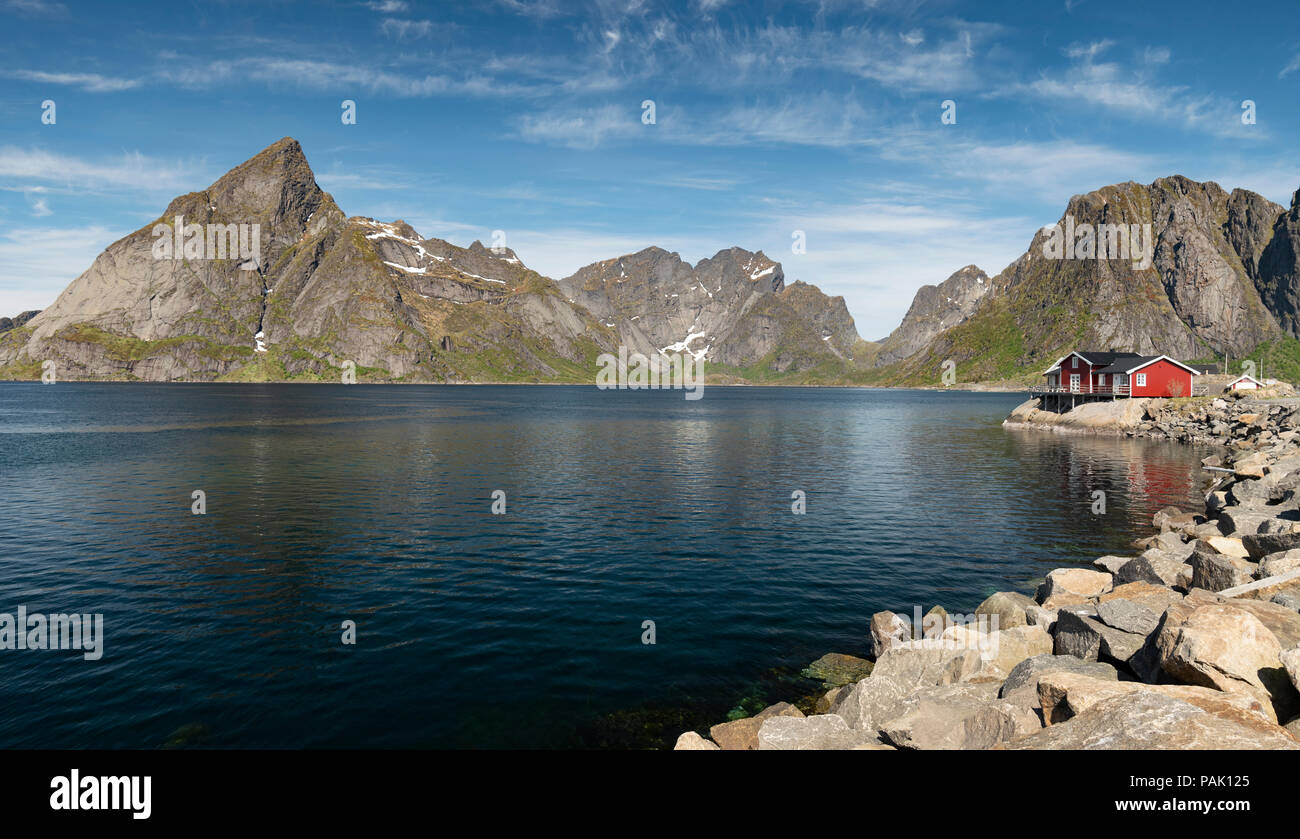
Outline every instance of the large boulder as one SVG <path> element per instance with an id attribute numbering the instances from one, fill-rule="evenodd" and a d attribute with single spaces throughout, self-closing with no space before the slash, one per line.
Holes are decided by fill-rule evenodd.
<path id="1" fill-rule="evenodd" d="M 1300 548 L 1300 532 L 1285 532 L 1283 533 L 1257 533 L 1247 534 L 1242 537 L 1242 542 L 1251 560 L 1258 560 L 1271 554 L 1288 551 Z"/>
<path id="2" fill-rule="evenodd" d="M 1254 578 L 1255 565 L 1244 560 L 1204 550 L 1197 549 L 1190 560 L 1192 571 L 1191 587 L 1217 592 L 1250 582 Z"/>
<path id="3" fill-rule="evenodd" d="M 999 743 L 1026 735 L 1041 728 L 1041 722 L 1036 714 L 1024 707 L 997 699 L 998 688 L 997 684 L 964 684 L 925 688 L 909 696 L 889 719 L 881 724 L 881 737 L 898 748 L 927 750 L 986 749 Z"/>
<path id="4" fill-rule="evenodd" d="M 1190 614 L 1175 627 L 1166 625 L 1159 634 L 1159 644 L 1162 654 L 1160 665 L 1164 672 L 1177 681 L 1229 692 L 1238 691 L 1250 693 L 1273 704 L 1280 719 L 1289 719 L 1295 710 L 1300 710 L 1300 697 L 1286 676 L 1281 659 L 1282 646 L 1270 630 L 1252 614 L 1233 604 L 1210 604 L 1192 607 Z"/>
<path id="5" fill-rule="evenodd" d="M 832 714 L 824 714 L 807 717 L 774 716 L 764 721 L 758 733 L 758 750 L 844 750 L 880 743 L 875 733 L 851 729 L 842 717 Z"/>
<path id="6" fill-rule="evenodd" d="M 1049 725 L 1060 723 L 1080 714 L 1102 701 L 1115 696 L 1154 692 L 1186 701 L 1210 713 L 1235 719 L 1247 714 L 1270 724 L 1277 724 L 1275 712 L 1270 704 L 1252 695 L 1243 693 L 1227 693 L 1208 688 L 1182 685 L 1149 685 L 1145 683 L 1100 679 L 1081 673 L 1055 672 L 1043 675 L 1039 682 L 1039 696 L 1044 722 Z"/>
<path id="7" fill-rule="evenodd" d="M 884 653 L 877 661 L 870 681 L 877 679 L 893 681 L 906 688 L 955 683 L 968 680 L 982 669 L 983 661 L 978 638 L 968 640 L 965 635 L 974 631 L 954 626 L 946 631 L 943 639 L 917 640 L 896 644 Z"/>
<path id="8" fill-rule="evenodd" d="M 1125 663 L 1143 646 L 1147 636 L 1128 632 L 1109 626 L 1095 618 L 1084 614 L 1063 610 L 1057 620 L 1054 651 L 1056 655 L 1071 655 L 1087 661 L 1095 661 L 1102 657 Z"/>
<path id="9" fill-rule="evenodd" d="M 893 679 L 881 677 L 878 669 L 872 676 L 844 689 L 835 699 L 828 712 L 844 719 L 851 728 L 876 734 L 885 719 L 894 715 L 907 696 L 914 692 L 918 686 L 905 684 Z"/>
<path id="10" fill-rule="evenodd" d="M 996 592 L 984 600 L 976 609 L 976 616 L 997 616 L 997 629 L 1008 629 L 1029 624 L 1028 611 L 1039 609 L 1039 604 L 1027 595 L 1015 592 Z"/>
<path id="11" fill-rule="evenodd" d="M 1261 559 L 1257 573 L 1257 578 L 1261 579 L 1272 576 L 1276 576 L 1300 569 L 1300 550 L 1289 550 L 1270 554 Z"/>
<path id="12" fill-rule="evenodd" d="M 890 611 L 883 611 L 874 614 L 870 622 L 870 634 L 871 654 L 876 660 L 895 644 L 911 640 L 912 636 L 912 627 L 911 622 Z"/>
<path id="13" fill-rule="evenodd" d="M 1114 576 L 1114 584 L 1118 586 L 1138 582 L 1169 587 L 1179 585 L 1185 574 L 1190 578 L 1190 572 L 1185 572 L 1186 565 L 1184 561 L 1159 552 L 1149 551 L 1122 566 Z"/>
<path id="14" fill-rule="evenodd" d="M 886 651 L 876 663 L 871 676 L 843 688 L 829 708 L 829 713 L 841 716 L 854 729 L 876 732 L 885 719 L 897 714 L 897 710 L 907 698 L 922 688 L 955 684 L 981 678 L 1000 681 L 989 662 L 996 662 L 995 658 L 986 659 L 982 651 L 988 650 L 987 639 L 979 632 L 955 625 L 944 632 L 944 638 L 915 640 L 896 644 Z"/>
<path id="15" fill-rule="evenodd" d="M 987 634 L 982 652 L 983 663 L 973 678 L 980 680 L 995 680 L 1000 683 L 1023 661 L 1032 657 L 1050 654 L 1053 649 L 1053 638 L 1044 627 L 1036 625 L 1015 627 Z"/>
<path id="16" fill-rule="evenodd" d="M 1098 604 L 1121 599 L 1146 607 L 1158 615 L 1162 614 L 1171 604 L 1182 601 L 1183 595 L 1165 585 L 1146 582 L 1132 582 L 1117 586 L 1109 592 L 1099 597 Z"/>
<path id="17" fill-rule="evenodd" d="M 1093 561 L 1093 565 L 1100 570 L 1113 575 L 1118 573 L 1119 569 L 1132 560 L 1134 557 L 1124 556 L 1107 555 L 1098 558 Z"/>
<path id="18" fill-rule="evenodd" d="M 1225 535 L 1240 538 L 1249 553 L 1250 548 L 1246 543 L 1246 537 L 1258 533 L 1262 525 L 1273 518 L 1272 513 L 1254 506 L 1229 506 L 1220 511 L 1218 515 L 1218 523 L 1220 531 Z"/>
<path id="19" fill-rule="evenodd" d="M 1068 720 L 998 747 L 1019 750 L 1252 750 L 1267 749 L 1300 750 L 1300 744 L 1284 728 L 1249 716 L 1239 719 L 1212 714 L 1189 702 L 1157 692 L 1143 692 L 1131 695 L 1117 695 L 1096 703 L 1080 714 Z"/>
<path id="20" fill-rule="evenodd" d="M 1049 573 L 1037 593 L 1037 600 L 1044 608 L 1051 609 L 1066 606 L 1082 604 L 1110 590 L 1113 586 L 1113 577 L 1108 573 L 1081 568 L 1060 568 Z"/>
<path id="21" fill-rule="evenodd" d="M 1097 618 L 1108 626 L 1124 632 L 1140 634 L 1144 638 L 1154 632 L 1158 626 L 1161 613 L 1140 602 L 1122 598 L 1113 598 L 1097 603 Z"/>
<path id="22" fill-rule="evenodd" d="M 1236 538 L 1221 536 L 1211 536 L 1210 538 L 1203 540 L 1208 547 L 1217 553 L 1237 558 L 1247 558 L 1249 554 L 1241 540 Z"/>
<path id="23" fill-rule="evenodd" d="M 1038 692 L 1039 681 L 1045 674 L 1061 672 L 1081 673 L 1099 679 L 1114 681 L 1118 678 L 1117 670 L 1110 664 L 1085 660 L 1069 655 L 1048 655 L 1035 656 L 1024 660 L 1015 667 L 999 689 L 998 696 L 1021 706 L 1033 708 L 1041 707 Z"/>
<path id="24" fill-rule="evenodd" d="M 718 746 L 693 731 L 688 731 L 679 736 L 673 750 L 719 750 Z"/>
<path id="25" fill-rule="evenodd" d="M 1261 452 L 1255 452 L 1239 458 L 1233 465 L 1236 476 L 1240 478 L 1263 478 L 1269 462 L 1266 456 Z"/>
<path id="26" fill-rule="evenodd" d="M 870 675 L 873 667 L 871 662 L 854 656 L 836 653 L 828 653 L 811 664 L 801 672 L 804 677 L 821 681 L 824 688 L 831 688 L 853 683 Z"/>
<path id="27" fill-rule="evenodd" d="M 804 713 L 790 703 L 782 702 L 768 707 L 754 716 L 715 725 L 709 730 L 710 738 L 723 750 L 756 750 L 758 746 L 758 733 L 764 721 L 775 716 L 804 717 Z"/>

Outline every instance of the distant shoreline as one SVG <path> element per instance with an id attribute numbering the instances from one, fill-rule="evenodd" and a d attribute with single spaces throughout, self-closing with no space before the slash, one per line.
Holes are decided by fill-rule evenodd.
<path id="1" fill-rule="evenodd" d="M 762 383 L 738 382 L 712 384 L 705 382 L 703 388 L 838 389 L 940 392 L 947 391 L 970 393 L 1014 393 L 1027 392 L 1029 388 L 1004 388 L 989 386 L 953 386 L 949 387 L 829 384 Z M 59 380 L 56 384 L 166 385 L 306 385 L 355 386 L 331 381 L 278 380 L 262 381 L 176 380 L 163 381 L 100 379 Z M 597 387 L 593 384 L 569 382 L 434 382 L 360 381 L 354 385 L 391 386 L 506 386 Z M 44 384 L 38 379 L 0 379 L 0 385 L 15 384 Z M 648 387 L 639 390 L 654 390 Z"/>

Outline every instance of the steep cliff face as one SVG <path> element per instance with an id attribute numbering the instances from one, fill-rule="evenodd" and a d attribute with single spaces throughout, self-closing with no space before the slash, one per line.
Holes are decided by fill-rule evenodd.
<path id="1" fill-rule="evenodd" d="M 1255 278 L 1256 287 L 1264 301 L 1284 328 L 1293 336 L 1300 336 L 1300 190 L 1296 190 L 1289 211 L 1278 215 L 1272 227 L 1272 236 L 1260 251 Z"/>
<path id="2" fill-rule="evenodd" d="M 906 358 L 921 350 L 943 331 L 964 322 L 974 313 L 979 303 L 992 288 L 992 283 L 986 274 L 976 266 L 970 265 L 959 270 L 939 285 L 926 285 L 918 290 L 908 311 L 899 327 L 882 342 L 874 363 L 877 367 L 890 364 Z"/>
<path id="3" fill-rule="evenodd" d="M 1226 350 L 1237 356 L 1282 333 L 1278 322 L 1258 287 L 1279 271 L 1267 262 L 1281 208 L 1244 189 L 1228 194 L 1213 182 L 1199 183 L 1176 175 L 1145 186 L 1126 182 L 1072 198 L 1056 227 L 1039 230 L 1026 252 L 992 280 L 992 288 L 964 321 L 937 334 L 923 348 L 897 363 L 893 378 L 928 380 L 948 358 L 956 362 L 963 379 L 992 379 L 1024 373 L 1074 347 L 1111 348 L 1188 358 L 1206 357 Z"/>
<path id="4" fill-rule="evenodd" d="M 742 368 L 770 355 L 778 371 L 824 368 L 828 358 L 847 366 L 858 338 L 842 302 L 801 284 L 786 290 L 781 266 L 761 254 L 732 247 L 693 267 L 658 247 L 589 266 L 558 283 L 530 270 L 513 251 L 424 238 L 407 223 L 346 216 L 316 183 L 298 142 L 286 137 L 231 171 L 205 190 L 178 197 L 159 219 L 111 245 L 43 313 L 0 332 L 0 377 L 32 378 L 45 360 L 54 362 L 61 379 L 246 380 L 335 379 L 351 363 L 361 379 L 417 381 L 593 381 L 601 352 L 616 352 L 620 344 L 647 354 L 687 351 L 697 358 Z"/>
<path id="5" fill-rule="evenodd" d="M 128 373 L 141 378 L 164 379 L 189 375 L 219 376 L 252 356 L 268 299 L 268 284 L 280 264 L 297 249 L 328 234 L 343 218 L 330 196 L 318 188 L 297 142 L 285 138 L 225 175 L 206 190 L 175 198 L 159 218 L 113 244 L 45 310 L 26 325 L 28 355 L 55 361 L 65 377 L 109 377 Z M 0 363 L 13 360 L 13 340 L 0 347 Z"/>

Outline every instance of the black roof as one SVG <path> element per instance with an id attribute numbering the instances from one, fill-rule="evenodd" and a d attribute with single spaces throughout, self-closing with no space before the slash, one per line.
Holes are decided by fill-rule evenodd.
<path id="1" fill-rule="evenodd" d="M 1107 351 L 1106 352 L 1088 351 L 1080 351 L 1077 353 L 1087 360 L 1093 366 L 1104 366 L 1113 364 L 1119 359 L 1123 358 L 1132 359 L 1141 357 L 1136 353 Z"/>
<path id="2" fill-rule="evenodd" d="M 1124 356 L 1116 359 L 1104 369 L 1093 371 L 1097 373 L 1125 373 L 1130 370 L 1150 363 L 1162 357 L 1163 356 L 1145 356 L 1129 355 L 1125 354 Z"/>

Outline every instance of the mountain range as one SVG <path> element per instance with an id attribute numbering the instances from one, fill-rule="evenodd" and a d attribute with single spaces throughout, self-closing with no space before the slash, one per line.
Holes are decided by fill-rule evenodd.
<path id="1" fill-rule="evenodd" d="M 58 378 L 169 381 L 335 381 L 351 365 L 360 381 L 443 382 L 593 382 L 601 352 L 690 353 L 714 382 L 862 384 L 938 384 L 941 368 L 952 361 L 962 382 L 1026 379 L 1070 347 L 1112 348 L 1198 360 L 1226 352 L 1239 357 L 1267 345 L 1300 349 L 1293 337 L 1300 328 L 1300 190 L 1288 210 L 1250 192 L 1172 176 L 1145 186 L 1126 182 L 1071 199 L 1060 222 L 1068 230 L 1107 223 L 1149 228 L 1149 265 L 1132 259 L 1060 259 L 1048 253 L 1049 230 L 1037 232 L 1025 253 L 993 278 L 969 264 L 938 285 L 921 287 L 899 327 L 881 342 L 862 341 L 844 302 L 800 281 L 787 285 L 781 265 L 762 253 L 731 247 L 693 265 L 658 247 L 597 262 L 556 281 L 532 270 L 509 248 L 426 239 L 405 222 L 347 216 L 317 184 L 299 143 L 285 137 L 202 190 L 175 198 L 158 218 L 109 246 L 46 310 L 0 319 L 0 378 L 39 379 L 44 361 L 55 361 Z M 189 251 L 190 227 L 207 236 L 208 252 Z M 253 253 L 238 253 L 236 230 L 256 236 Z M 228 231 L 230 248 L 211 251 L 215 227 L 219 244 Z M 161 240 L 179 245 L 172 253 L 158 252 Z"/>
<path id="2" fill-rule="evenodd" d="M 162 380 L 335 380 L 350 361 L 360 380 L 423 382 L 594 381 L 598 355 L 625 346 L 635 352 L 689 352 L 722 374 L 743 378 L 750 369 L 774 375 L 846 371 L 866 349 L 842 300 L 801 282 L 786 286 L 781 266 L 763 254 L 732 247 L 693 266 L 657 247 L 590 265 L 557 282 L 528 268 L 511 249 L 474 243 L 467 248 L 424 237 L 404 222 L 345 216 L 330 195 L 319 188 L 298 142 L 285 137 L 204 189 L 174 199 L 159 218 L 109 246 L 48 308 L 0 333 L 0 376 L 37 378 L 43 361 L 54 360 L 59 378 Z M 217 258 L 160 257 L 154 245 L 191 226 L 242 225 L 260 236 L 256 259 L 240 258 L 232 247 Z"/>

